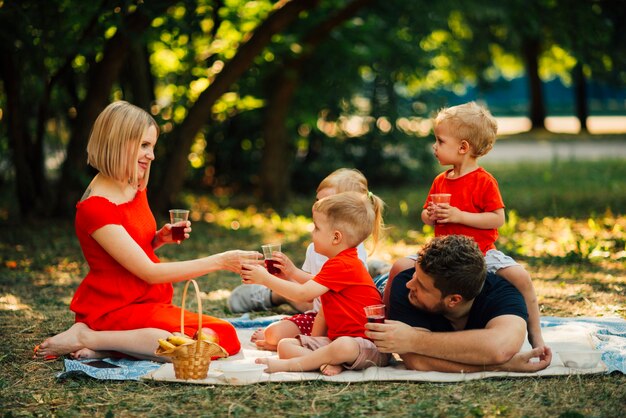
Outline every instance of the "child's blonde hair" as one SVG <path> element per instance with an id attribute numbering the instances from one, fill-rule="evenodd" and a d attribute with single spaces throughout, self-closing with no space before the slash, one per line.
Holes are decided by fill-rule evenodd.
<path id="1" fill-rule="evenodd" d="M 88 157 L 87 162 L 101 173 L 118 181 L 129 182 L 143 189 L 147 186 L 149 175 L 149 167 L 143 179 L 139 179 L 137 173 L 137 161 L 141 142 L 148 128 L 154 126 L 159 136 L 159 128 L 153 117 L 144 110 L 125 101 L 117 101 L 108 105 L 97 118 L 92 129 L 87 147 Z"/>
<path id="2" fill-rule="evenodd" d="M 373 223 L 379 227 L 373 229 L 371 233 L 373 239 L 374 247 L 378 241 L 384 228 L 383 216 L 384 202 L 380 198 L 369 191 L 368 181 L 362 172 L 357 169 L 343 168 L 339 168 L 330 174 L 321 181 L 317 189 L 318 194 L 322 189 L 333 188 L 335 193 L 352 192 L 356 192 L 369 196 L 374 207 L 375 218 Z M 367 234 L 363 240 L 369 236 L 371 234 Z"/>
<path id="3" fill-rule="evenodd" d="M 493 148 L 497 135 L 497 122 L 488 109 L 472 101 L 467 103 L 447 108 L 444 108 L 439 111 L 434 121 L 435 127 L 444 122 L 448 123 L 454 131 L 455 136 L 459 139 L 468 141 L 472 149 L 472 157 L 477 158 L 486 154 Z"/>
<path id="4" fill-rule="evenodd" d="M 382 213 L 384 203 L 381 199 L 370 192 L 366 194 L 352 191 L 348 191 L 329 196 L 318 201 L 313 206 L 313 211 L 326 215 L 332 229 L 340 230 L 346 238 L 347 244 L 351 247 L 355 247 L 365 240 L 371 235 L 375 245 L 384 226 L 383 224 Z"/>
<path id="5" fill-rule="evenodd" d="M 340 193 L 350 191 L 359 192 L 365 194 L 368 192 L 368 182 L 365 176 L 358 169 L 339 168 L 330 174 L 321 181 L 316 192 L 320 192 L 321 190 L 331 188 L 335 190 L 335 193 Z"/>

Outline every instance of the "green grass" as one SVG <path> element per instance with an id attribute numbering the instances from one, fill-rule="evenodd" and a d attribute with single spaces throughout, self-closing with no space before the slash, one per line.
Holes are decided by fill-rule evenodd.
<path id="1" fill-rule="evenodd" d="M 518 212 L 520 216 L 540 218 L 545 216 L 570 217 L 580 219 L 603 214 L 607 211 L 613 210 L 616 215 L 626 213 L 626 165 L 624 161 L 616 160 L 590 163 L 555 161 L 548 165 L 532 164 L 486 167 L 491 170 L 499 181 L 507 207 Z"/>
<path id="2" fill-rule="evenodd" d="M 55 375 L 63 369 L 62 361 L 43 363 L 31 359 L 32 347 L 47 337 L 66 329 L 74 321 L 68 307 L 71 295 L 87 270 L 70 222 L 41 222 L 3 227 L 0 245 L 0 331 L 4 342 L 0 346 L 0 408 L 4 416 L 255 416 L 563 416 L 621 416 L 626 402 L 626 377 L 622 374 L 541 378 L 493 379 L 451 384 L 380 382 L 352 384 L 332 384 L 317 382 L 263 384 L 241 387 L 132 382 L 97 381 L 86 378 L 55 379 Z M 626 174 L 623 162 L 583 163 L 557 162 L 559 164 L 487 167 L 498 178 L 508 209 L 508 223 L 501 230 L 500 247 L 525 264 L 533 276 L 543 314 L 562 316 L 626 316 Z M 297 264 L 302 262 L 309 235 L 310 197 L 294 203 L 292 214 L 282 217 L 270 210 L 258 210 L 252 201 L 238 209 L 222 209 L 209 197 L 190 194 L 184 196 L 193 213 L 193 237 L 180 246 L 170 246 L 159 253 L 162 259 L 185 259 L 233 248 L 257 249 L 262 242 L 279 239 Z M 416 250 L 433 232 L 419 222 L 419 212 L 427 190 L 417 186 L 374 191 L 387 201 L 388 238 L 379 244 L 374 257 L 389 261 Z M 214 273 L 198 280 L 207 297 L 204 312 L 217 316 L 229 315 L 224 298 L 241 280 L 233 273 Z M 175 301 L 179 303 L 182 286 L 177 284 Z"/>
<path id="3" fill-rule="evenodd" d="M 511 165 L 501 164 L 491 164 L 484 167 L 497 178 L 508 212 L 513 211 L 525 218 L 560 217 L 566 217 L 584 220 L 590 216 L 603 215 L 609 210 L 616 215 L 626 214 L 626 165 L 623 160 L 596 162 L 574 162 L 557 161 L 550 163 L 528 163 Z M 409 227 L 415 227 L 416 223 L 421 223 L 420 214 L 430 186 L 430 179 L 426 184 L 419 182 L 417 186 L 403 186 L 376 192 L 387 202 L 387 219 L 407 221 Z"/>

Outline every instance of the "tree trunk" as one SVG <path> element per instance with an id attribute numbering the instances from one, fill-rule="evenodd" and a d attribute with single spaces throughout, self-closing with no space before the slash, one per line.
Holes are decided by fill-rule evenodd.
<path id="1" fill-rule="evenodd" d="M 143 31 L 149 27 L 151 20 L 139 10 L 126 17 L 125 22 L 118 30 L 115 35 L 108 40 L 105 46 L 102 60 L 95 65 L 92 71 L 90 71 L 86 98 L 79 104 L 76 121 L 67 150 L 67 155 L 63 166 L 56 208 L 57 215 L 73 213 L 73 209 L 90 179 L 87 168 L 86 159 L 86 148 L 93 123 L 99 114 L 108 103 L 111 90 L 113 85 L 117 80 L 130 49 L 131 40 L 139 36 Z"/>
<path id="2" fill-rule="evenodd" d="M 537 39 L 526 39 L 523 44 L 523 49 L 522 53 L 526 63 L 526 67 L 529 83 L 530 106 L 529 115 L 531 122 L 531 129 L 545 129 L 545 121 L 546 113 L 543 96 L 542 82 L 539 76 L 539 71 L 538 59 L 540 52 L 540 41 Z"/>
<path id="3" fill-rule="evenodd" d="M 575 101 L 576 115 L 580 123 L 580 133 L 588 133 L 587 119 L 589 115 L 587 101 L 587 87 L 582 65 L 579 61 L 573 70 L 574 89 Z"/>
<path id="4" fill-rule="evenodd" d="M 392 124 L 397 118 L 397 96 L 394 90 L 394 83 L 388 76 L 392 73 L 388 71 L 381 71 L 374 80 L 374 86 L 370 100 L 372 108 L 371 114 L 375 120 L 382 116 L 386 116 Z M 393 132 L 383 133 L 376 126 L 376 122 L 374 122 L 368 135 L 368 142 L 367 147 L 358 168 L 365 173 L 369 170 L 380 165 L 383 149 L 386 144 L 393 144 L 397 142 Z M 374 170 L 371 174 L 367 176 L 370 183 L 383 182 L 387 175 L 383 170 Z"/>
<path id="5" fill-rule="evenodd" d="M 131 102 L 135 105 L 149 112 L 151 107 L 155 100 L 154 91 L 154 80 L 151 72 L 148 51 L 144 43 L 134 40 L 130 45 L 130 51 L 123 69 L 123 73 L 125 96 Z"/>
<path id="6" fill-rule="evenodd" d="M 58 81 L 71 77 L 72 62 L 86 39 L 91 37 L 107 0 L 102 0 L 99 10 L 95 11 L 92 18 L 85 26 L 82 34 L 75 44 L 67 46 L 65 62 L 52 74 L 46 74 L 44 66 L 36 65 L 40 72 L 29 77 L 40 80 L 43 87 L 41 94 L 34 93 L 39 97 L 39 102 L 23 104 L 22 78 L 23 70 L 19 63 L 25 51 L 18 52 L 12 51 L 12 42 L 4 42 L 9 49 L 2 52 L 4 65 L 3 74 L 7 98 L 7 113 L 9 141 L 12 152 L 12 163 L 16 173 L 16 186 L 20 214 L 27 216 L 48 216 L 54 207 L 49 203 L 54 196 L 48 184 L 45 169 L 45 156 L 46 125 L 49 119 L 51 95 Z M 10 6 L 8 12 L 3 18 L 2 26 L 6 35 L 21 37 L 26 35 L 15 28 L 11 28 L 12 24 L 19 24 L 21 13 Z M 37 55 L 40 51 L 34 52 L 27 59 L 35 63 L 44 58 Z M 33 47 L 31 38 L 22 43 Z M 24 5 L 25 9 L 36 6 L 36 1 L 29 5 Z M 48 13 L 40 10 L 39 13 Z"/>
<path id="7" fill-rule="evenodd" d="M 332 30 L 353 16 L 361 9 L 369 4 L 373 0 L 354 0 L 345 7 L 312 29 L 304 38 L 302 45 L 303 53 L 281 66 L 269 80 L 269 85 L 266 90 L 270 91 L 266 108 L 266 117 L 264 118 L 262 131 L 265 145 L 262 156 L 260 176 L 263 199 L 276 207 L 281 207 L 286 203 L 290 189 L 291 169 L 291 163 L 293 159 L 293 150 L 287 126 L 287 121 L 293 98 L 300 80 L 300 73 L 321 42 L 326 39 Z"/>
<path id="8" fill-rule="evenodd" d="M 3 82 L 6 96 L 6 115 L 7 131 L 12 158 L 15 171 L 15 183 L 20 217 L 27 218 L 37 213 L 38 209 L 41 209 L 41 201 L 39 193 L 39 189 L 33 168 L 38 162 L 32 159 L 38 155 L 34 150 L 32 139 L 24 125 L 24 121 L 28 119 L 24 116 L 27 112 L 23 113 L 20 92 L 21 79 L 11 52 L 3 48 L 0 52 L 0 76 Z"/>
<path id="9" fill-rule="evenodd" d="M 182 188 L 188 163 L 187 158 L 191 146 L 196 135 L 210 120 L 213 105 L 253 64 L 254 60 L 271 41 L 272 37 L 283 30 L 296 20 L 301 12 L 312 9 L 318 4 L 319 0 L 292 0 L 278 2 L 274 10 L 263 23 L 258 26 L 245 43 L 241 45 L 234 57 L 212 81 L 210 85 L 203 91 L 190 109 L 184 121 L 172 131 L 167 140 L 176 144 L 167 161 L 167 168 L 159 171 L 159 188 L 153 191 L 152 205 L 156 213 L 165 211 Z M 168 173 L 178 173 L 178 175 L 168 175 Z"/>
<path id="10" fill-rule="evenodd" d="M 282 207 L 287 200 L 290 187 L 290 180 L 292 153 L 290 137 L 287 127 L 287 120 L 294 94 L 299 82 L 299 66 L 292 66 L 287 70 L 283 69 L 278 73 L 278 77 L 270 79 L 270 84 L 275 87 L 268 99 L 266 111 L 262 129 L 265 147 L 264 145 L 261 163 L 261 170 L 259 174 L 263 200 L 278 208 Z"/>

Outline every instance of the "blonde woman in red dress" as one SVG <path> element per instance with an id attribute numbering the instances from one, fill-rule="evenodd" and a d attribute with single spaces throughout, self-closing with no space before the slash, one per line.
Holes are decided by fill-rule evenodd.
<path id="1" fill-rule="evenodd" d="M 147 202 L 146 187 L 159 131 L 156 122 L 147 112 L 124 101 L 117 101 L 106 107 L 96 120 L 87 147 L 88 163 L 99 171 L 93 179 L 76 207 L 75 230 L 90 270 L 77 289 L 70 306 L 75 315 L 75 324 L 67 330 L 46 340 L 35 348 L 35 358 L 51 359 L 68 354 L 75 358 L 93 358 L 109 356 L 112 352 L 143 359 L 164 360 L 154 356 L 160 338 L 166 338 L 174 332 L 180 332 L 180 308 L 172 304 L 173 288 L 172 283 L 192 279 L 216 270 L 240 271 L 239 255 L 246 252 L 234 250 L 192 260 L 160 263 L 154 251 L 164 245 L 173 243 L 170 224 L 166 224 L 160 229 L 156 230 L 156 222 Z M 220 344 L 231 355 L 240 351 L 240 344 L 233 326 L 226 321 L 204 315 L 202 325 L 218 334 Z M 198 328 L 197 313 L 185 311 L 185 334 L 193 337 Z M 189 239 L 190 225 L 188 221 L 184 237 Z"/>

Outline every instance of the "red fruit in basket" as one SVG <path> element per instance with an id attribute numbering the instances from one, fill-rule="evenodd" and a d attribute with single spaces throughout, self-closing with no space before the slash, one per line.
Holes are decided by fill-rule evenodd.
<path id="1" fill-rule="evenodd" d="M 219 335 L 213 330 L 209 328 L 203 328 L 200 332 L 198 338 L 200 340 L 204 340 L 218 344 L 219 344 Z"/>

